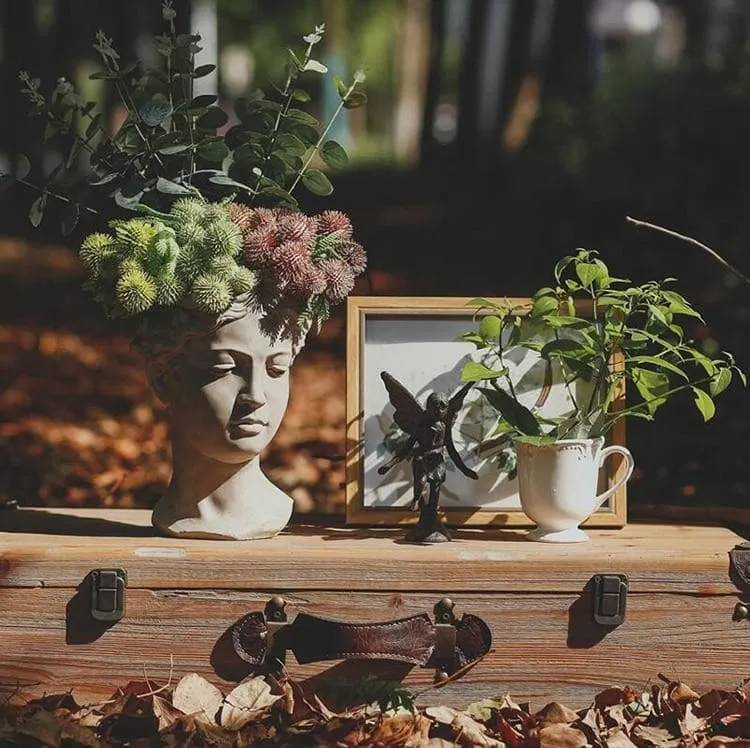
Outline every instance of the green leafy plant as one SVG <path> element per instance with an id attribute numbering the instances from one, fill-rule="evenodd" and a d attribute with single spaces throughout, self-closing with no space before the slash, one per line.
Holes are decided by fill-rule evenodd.
<path id="1" fill-rule="evenodd" d="M 334 77 L 340 103 L 325 126 L 301 106 L 312 99 L 306 88 L 309 78 L 329 72 L 313 55 L 325 32 L 324 25 L 303 37 L 306 47 L 298 54 L 289 49 L 285 83 L 266 98 L 261 94 L 234 102 L 238 123 L 224 130 L 229 118 L 213 94 L 193 95 L 194 81 L 212 73 L 216 66 L 195 64 L 201 38 L 198 34 L 177 34 L 172 0 L 164 0 L 161 12 L 166 29 L 152 41 L 161 64 L 153 68 L 137 62 L 124 64 L 104 31 L 97 32 L 93 46 L 101 61 L 101 69 L 90 76 L 112 85 L 125 113 L 123 124 L 112 133 L 96 103 L 82 99 L 71 82 L 61 78 L 48 96 L 39 80 L 22 71 L 19 78 L 33 114 L 45 120 L 45 151 L 60 154 L 59 162 L 39 185 L 31 181 L 32 165 L 26 155 L 17 156 L 12 172 L 0 175 L 0 190 L 15 182 L 37 191 L 29 212 L 30 223 L 38 227 L 51 200 L 61 201 L 61 229 L 69 235 L 84 217 L 99 230 L 85 238 L 80 252 L 88 274 L 86 285 L 110 316 L 143 315 L 158 307 L 181 305 L 216 314 L 226 308 L 236 295 L 254 290 L 263 306 L 295 310 L 302 326 L 328 318 L 332 304 L 342 301 L 365 266 L 364 250 L 352 240 L 351 224 L 345 215 L 332 210 L 315 217 L 302 215 L 295 191 L 301 186 L 316 195 L 329 195 L 334 188 L 318 162 L 337 170 L 349 162 L 345 150 L 327 135 L 342 109 L 363 106 L 365 73 L 357 70 L 350 84 Z"/>
<path id="2" fill-rule="evenodd" d="M 472 301 L 481 314 L 477 329 L 465 334 L 464 339 L 475 344 L 478 356 L 463 366 L 462 380 L 481 383 L 480 391 L 499 416 L 495 436 L 511 435 L 517 440 L 543 443 L 565 438 L 585 438 L 606 435 L 618 420 L 628 416 L 652 420 L 657 410 L 673 396 L 686 390 L 692 393 L 694 403 L 706 422 L 715 414 L 714 398 L 728 387 L 735 373 L 745 383 L 745 376 L 728 352 L 714 358 L 703 353 L 686 335 L 683 319 L 702 321 L 700 313 L 673 287 L 674 279 L 668 278 L 635 286 L 625 279 L 614 277 L 595 251 L 580 249 L 574 254 L 563 258 L 554 267 L 554 285 L 537 290 L 530 308 L 520 308 L 479 298 Z M 522 402 L 508 362 L 522 354 L 538 356 L 540 366 L 545 366 L 547 384 L 553 376 L 562 382 L 571 405 L 571 413 L 555 418 L 544 417 L 542 408 Z M 631 403 L 626 407 L 615 407 L 626 383 Z"/>
<path id="3" fill-rule="evenodd" d="M 371 673 L 361 678 L 352 680 L 348 679 L 333 679 L 321 682 L 320 688 L 322 695 L 329 697 L 341 704 L 358 706 L 375 704 L 383 712 L 402 709 L 415 713 L 414 695 L 407 688 L 397 681 L 384 680 Z"/>

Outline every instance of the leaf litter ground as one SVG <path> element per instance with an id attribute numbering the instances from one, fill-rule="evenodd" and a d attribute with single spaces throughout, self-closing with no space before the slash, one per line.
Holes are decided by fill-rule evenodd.
<path id="1" fill-rule="evenodd" d="M 369 746 L 376 748 L 438 748 L 445 746 L 528 748 L 719 748 L 750 748 L 750 688 L 745 684 L 725 690 L 715 689 L 699 695 L 684 683 L 660 675 L 660 682 L 641 692 L 614 686 L 599 693 L 588 707 L 575 711 L 555 701 L 536 711 L 505 696 L 482 699 L 461 710 L 443 706 L 420 706 L 402 698 L 397 708 L 371 703 L 341 706 L 342 692 L 337 693 L 337 707 L 316 694 L 305 694 L 296 682 L 268 675 L 248 678 L 226 694 L 194 672 L 173 685 L 158 686 L 148 681 L 127 683 L 103 703 L 79 705 L 71 692 L 25 702 L 12 695 L 0 703 L 0 746 L 42 746 L 74 748 L 101 746 L 131 746 L 135 748 L 170 746 Z"/>

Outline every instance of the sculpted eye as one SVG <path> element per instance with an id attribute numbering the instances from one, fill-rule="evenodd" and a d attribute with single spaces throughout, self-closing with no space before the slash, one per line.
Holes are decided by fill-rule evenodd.
<path id="1" fill-rule="evenodd" d="M 291 362 L 287 356 L 280 356 L 269 359 L 266 364 L 266 370 L 270 377 L 277 378 L 283 376 L 288 373 L 291 365 Z"/>
<path id="2" fill-rule="evenodd" d="M 221 356 L 211 362 L 210 369 L 213 374 L 220 376 L 227 374 L 234 370 L 236 365 L 234 360 L 228 356 Z"/>

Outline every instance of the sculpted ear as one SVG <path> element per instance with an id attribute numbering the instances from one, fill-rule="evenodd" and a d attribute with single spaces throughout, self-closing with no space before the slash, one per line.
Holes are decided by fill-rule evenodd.
<path id="1" fill-rule="evenodd" d="M 161 402 L 166 405 L 170 404 L 170 392 L 172 391 L 174 382 L 174 376 L 171 368 L 160 365 L 155 362 L 149 362 L 146 367 L 147 375 L 150 386 Z"/>

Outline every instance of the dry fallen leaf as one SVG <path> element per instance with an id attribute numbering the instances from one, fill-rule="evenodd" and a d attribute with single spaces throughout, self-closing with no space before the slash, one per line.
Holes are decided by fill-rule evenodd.
<path id="1" fill-rule="evenodd" d="M 410 714 L 383 718 L 378 722 L 374 730 L 368 739 L 368 744 L 374 748 L 397 748 L 418 745 L 428 739 L 431 724 L 430 720 L 423 716 Z"/>
<path id="2" fill-rule="evenodd" d="M 204 721 L 212 724 L 216 724 L 216 716 L 224 701 L 224 697 L 219 689 L 197 674 L 193 673 L 183 677 L 175 687 L 172 699 L 172 705 L 184 714 L 196 715 L 196 721 Z"/>
<path id="3" fill-rule="evenodd" d="M 451 725 L 456 732 L 455 738 L 459 744 L 468 748 L 505 748 L 504 744 L 498 740 L 488 735 L 486 727 L 475 720 L 465 713 L 458 712 L 455 717 Z"/>
<path id="4" fill-rule="evenodd" d="M 433 719 L 440 724 L 451 725 L 458 714 L 458 711 L 450 707 L 444 706 L 436 706 L 434 707 L 427 707 L 425 710 L 425 714 Z"/>
<path id="5" fill-rule="evenodd" d="M 575 722 L 579 718 L 577 713 L 559 702 L 553 702 L 546 705 L 540 710 L 533 715 L 537 722 L 542 725 L 555 724 L 569 724 Z"/>
<path id="6" fill-rule="evenodd" d="M 157 718 L 160 731 L 170 728 L 174 722 L 180 719 L 184 716 L 183 712 L 174 706 L 167 700 L 157 695 L 153 695 L 152 701 L 154 716 Z"/>
<path id="7" fill-rule="evenodd" d="M 685 705 L 699 700 L 700 698 L 699 694 L 683 682 L 678 681 L 670 685 L 668 692 L 668 696 L 671 701 L 679 705 Z"/>
<path id="8" fill-rule="evenodd" d="M 539 731 L 539 740 L 540 748 L 584 748 L 588 742 L 586 737 L 583 732 L 564 723 L 552 723 L 542 727 Z"/>
<path id="9" fill-rule="evenodd" d="M 219 723 L 221 727 L 231 731 L 241 730 L 246 724 L 257 719 L 263 712 L 281 698 L 281 696 L 272 694 L 270 685 L 261 677 L 255 677 L 241 683 L 230 692 L 225 699 L 220 712 Z"/>
<path id="10" fill-rule="evenodd" d="M 634 743 L 630 739 L 621 729 L 617 728 L 609 733 L 604 738 L 607 748 L 636 748 Z"/>

